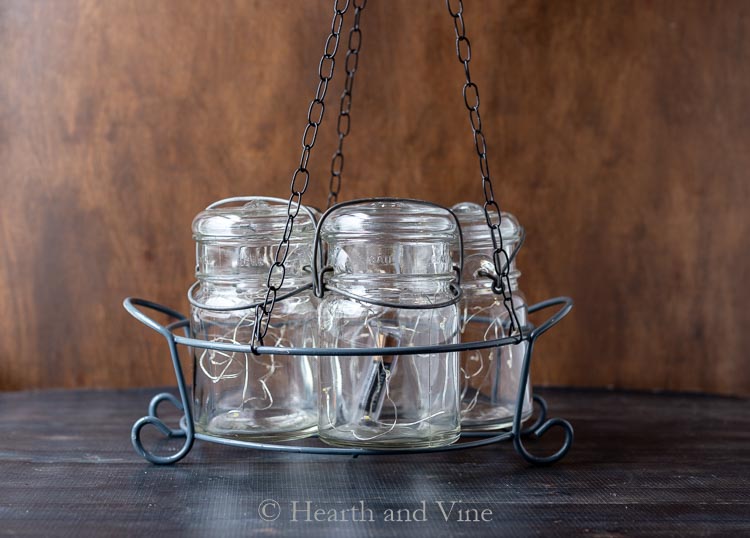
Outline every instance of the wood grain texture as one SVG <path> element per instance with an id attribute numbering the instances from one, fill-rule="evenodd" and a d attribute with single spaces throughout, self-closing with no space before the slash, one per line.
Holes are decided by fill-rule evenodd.
<path id="1" fill-rule="evenodd" d="M 747 400 L 713 397 L 694 397 L 579 391 L 543 391 L 553 415 L 570 418 L 576 430 L 576 443 L 563 461 L 549 468 L 527 467 L 508 444 L 441 454 L 355 458 L 274 453 L 239 449 L 197 441 L 190 455 L 174 466 L 158 467 L 144 462 L 134 452 L 127 436 L 131 425 L 145 410 L 153 390 L 121 391 L 43 391 L 0 394 L 0 466 L 4 475 L 0 494 L 0 534 L 12 536 L 298 536 L 345 537 L 359 536 L 464 537 L 491 536 L 746 536 L 750 531 L 750 497 L 746 486 L 750 468 L 750 418 Z M 316 521 L 292 521 L 292 501 L 302 506 L 308 499 L 317 510 L 345 510 L 362 501 L 373 513 L 373 522 Z M 490 522 L 445 522 L 436 504 L 439 500 L 469 509 L 492 510 Z M 425 501 L 425 522 L 383 522 L 385 510 L 416 509 Z M 282 511 L 276 521 L 262 521 L 257 508 L 265 498 L 277 501 Z"/>
<path id="2" fill-rule="evenodd" d="M 750 161 L 750 4 L 741 0 L 577 1 L 466 1 L 466 23 L 473 47 L 472 72 L 479 86 L 496 192 L 504 208 L 518 215 L 529 235 L 521 257 L 522 287 L 533 302 L 564 293 L 577 299 L 575 313 L 541 343 L 533 374 L 537 383 L 750 394 L 749 233 Z M 194 264 L 189 222 L 206 204 L 221 197 L 245 194 L 284 196 L 298 158 L 305 113 L 316 86 L 316 67 L 330 23 L 330 1 L 38 0 L 0 1 L 0 242 L 0 389 L 64 386 L 121 387 L 170 383 L 172 376 L 161 340 L 125 314 L 119 302 L 130 294 L 184 309 Z M 352 132 L 346 142 L 345 198 L 378 195 L 420 197 L 446 204 L 481 199 L 480 180 L 460 90 L 463 71 L 455 58 L 451 21 L 440 1 L 414 0 L 407 2 L 371 1 L 362 16 L 364 43 L 354 95 Z M 335 129 L 331 121 L 342 82 L 340 75 L 330 92 L 329 111 L 311 161 L 310 203 L 324 203 Z"/>

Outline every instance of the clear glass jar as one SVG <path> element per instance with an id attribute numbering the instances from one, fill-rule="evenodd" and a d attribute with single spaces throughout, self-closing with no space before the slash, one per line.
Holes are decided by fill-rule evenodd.
<path id="1" fill-rule="evenodd" d="M 320 339 L 323 347 L 370 348 L 448 344 L 458 342 L 458 308 L 454 301 L 456 278 L 450 254 L 459 238 L 455 220 L 445 209 L 414 201 L 380 199 L 337 205 L 321 223 L 321 237 L 327 249 L 327 290 L 319 308 Z M 333 445 L 387 449 L 442 446 L 455 442 L 460 434 L 457 352 L 393 356 L 319 357 L 319 435 L 322 440 Z M 372 302 L 391 303 L 395 306 L 382 306 Z"/>
<path id="2" fill-rule="evenodd" d="M 517 404 L 518 390 L 527 343 L 523 341 L 517 344 L 461 353 L 460 371 L 461 423 L 463 429 L 479 431 L 505 428 L 512 424 Z M 482 206 L 469 202 L 457 204 L 452 208 L 461 225 L 464 242 L 464 268 L 462 278 L 463 295 L 460 303 L 461 319 L 461 340 L 466 342 L 497 339 L 509 336 L 510 317 L 501 297 L 493 292 L 491 276 L 495 274 L 492 258 L 493 247 L 490 233 Z M 513 308 L 518 322 L 522 327 L 528 322 L 528 308 L 525 296 L 518 286 L 518 279 L 521 274 L 514 259 L 511 264 L 509 276 Z M 511 213 L 502 212 L 501 229 L 504 251 L 510 256 L 519 245 L 523 229 Z M 524 395 L 522 419 L 527 419 L 532 413 L 531 386 L 529 382 Z"/>
<path id="3" fill-rule="evenodd" d="M 315 432 L 317 426 L 316 369 L 314 358 L 194 349 L 194 419 L 196 432 L 215 436 L 251 440 L 287 440 L 305 437 Z M 193 222 L 193 235 L 196 242 L 197 276 L 199 287 L 191 296 L 191 327 L 194 337 L 214 342 L 251 344 L 255 325 L 255 309 L 249 306 L 265 299 L 266 280 L 287 220 L 286 203 L 279 205 L 262 200 L 254 200 L 240 207 L 212 207 L 197 215 Z M 276 302 L 264 345 L 308 347 L 315 345 L 317 300 L 311 291 L 305 291 Z M 286 264 L 286 278 L 278 297 L 312 282 L 310 271 L 315 223 L 307 211 L 301 211 L 295 221 Z"/>

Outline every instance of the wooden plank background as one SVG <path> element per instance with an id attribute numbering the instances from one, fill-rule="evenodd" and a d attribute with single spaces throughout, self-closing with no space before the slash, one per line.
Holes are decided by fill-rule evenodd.
<path id="1" fill-rule="evenodd" d="M 233 194 L 285 195 L 298 156 L 306 109 L 316 87 L 316 68 L 330 22 L 331 1 L 5 0 L 0 3 L 0 235 L 0 390 L 45 387 L 117 387 L 171 384 L 172 375 L 162 340 L 126 315 L 119 303 L 128 295 L 145 297 L 186 310 L 185 290 L 191 282 L 194 262 L 189 222 L 210 201 Z M 537 383 L 750 394 L 749 220 L 750 184 L 750 3 L 741 0 L 579 1 L 466 1 L 466 23 L 473 47 L 472 73 L 479 85 L 496 190 L 504 208 L 516 214 L 529 231 L 521 258 L 522 286 L 531 301 L 567 293 L 578 301 L 572 316 L 542 341 L 533 371 Z M 364 42 L 354 97 L 352 131 L 346 145 L 345 198 L 378 195 L 421 197 L 445 204 L 481 197 L 478 169 L 460 92 L 463 70 L 455 58 L 451 20 L 440 0 L 371 0 L 362 16 Z M 335 126 L 331 121 L 342 85 L 341 76 L 331 89 L 329 112 L 311 162 L 310 202 L 324 204 Z"/>

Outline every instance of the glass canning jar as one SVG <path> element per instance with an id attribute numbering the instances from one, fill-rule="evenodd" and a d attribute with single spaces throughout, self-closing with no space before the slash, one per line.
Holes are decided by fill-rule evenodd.
<path id="1" fill-rule="evenodd" d="M 265 298 L 267 275 L 286 225 L 287 203 L 280 205 L 265 199 L 252 199 L 244 205 L 228 207 L 219 202 L 196 216 L 192 226 L 196 249 L 198 289 L 191 289 L 191 327 L 194 337 L 214 342 L 251 344 L 255 325 L 255 309 L 251 306 Z M 317 403 L 315 389 L 316 366 L 312 357 L 266 355 L 195 348 L 194 353 L 194 419 L 197 432 L 215 436 L 251 440 L 287 440 L 305 437 L 315 432 L 317 424 Z M 310 347 L 315 345 L 317 298 L 308 290 L 276 301 L 264 344 L 291 347 Z M 293 226 L 283 288 L 278 292 L 278 297 L 312 283 L 310 272 L 315 223 L 311 213 L 301 210 Z"/>
<path id="2" fill-rule="evenodd" d="M 458 240 L 458 225 L 448 210 L 425 202 L 389 199 L 373 199 L 339 204 L 323 217 L 319 227 L 326 253 L 325 274 L 325 295 L 319 307 L 320 340 L 323 347 L 372 348 L 450 344 L 458 342 L 457 275 L 450 255 Z M 455 442 L 460 432 L 457 353 L 425 353 L 395 356 L 376 355 L 319 357 L 319 435 L 322 440 L 333 445 L 387 449 L 442 446 Z"/>
<path id="3" fill-rule="evenodd" d="M 491 430 L 511 426 L 515 411 L 523 363 L 528 343 L 523 341 L 517 344 L 465 352 L 461 353 L 460 369 L 461 425 L 464 430 Z M 466 202 L 452 207 L 461 225 L 464 242 L 464 268 L 462 278 L 463 295 L 460 303 L 461 321 L 461 340 L 465 342 L 497 339 L 509 336 L 510 318 L 502 296 L 494 293 L 492 287 L 495 271 L 492 259 L 493 243 L 482 206 Z M 510 265 L 509 281 L 512 293 L 512 304 L 518 323 L 522 326 L 527 325 L 528 311 L 526 299 L 518 284 L 520 274 L 514 258 Z M 501 229 L 504 250 L 509 257 L 520 245 L 523 229 L 511 213 L 502 212 Z M 532 413 L 531 396 L 531 384 L 527 383 L 521 419 L 526 420 Z"/>

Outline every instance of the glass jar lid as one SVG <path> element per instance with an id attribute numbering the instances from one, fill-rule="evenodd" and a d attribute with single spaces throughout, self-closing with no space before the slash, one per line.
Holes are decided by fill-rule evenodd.
<path id="1" fill-rule="evenodd" d="M 448 209 L 428 202 L 404 199 L 382 198 L 345 202 L 331 209 L 319 224 L 320 235 L 326 246 L 324 263 L 318 274 L 327 273 L 325 287 L 349 298 L 384 306 L 403 307 L 436 308 L 453 305 L 459 296 L 456 289 L 457 274 L 454 268 L 461 260 L 456 251 L 459 245 L 459 228 L 457 220 Z"/>
<path id="2" fill-rule="evenodd" d="M 197 215 L 192 224 L 193 236 L 196 242 L 196 277 L 200 280 L 210 280 L 218 282 L 231 283 L 247 279 L 260 282 L 265 279 L 274 262 L 280 241 L 283 236 L 287 221 L 287 203 L 283 200 L 254 199 L 240 206 L 226 206 L 219 202 Z M 292 285 L 291 278 L 308 276 L 304 269 L 311 266 L 315 226 L 314 217 L 303 207 L 294 221 L 285 262 L 287 284 Z M 234 201 L 228 198 L 227 203 Z M 257 287 L 257 282 L 251 285 Z"/>
<path id="3" fill-rule="evenodd" d="M 451 254 L 459 244 L 458 223 L 448 209 L 429 203 L 416 200 L 383 198 L 348 202 L 336 207 L 321 221 L 320 228 L 321 237 L 328 246 L 328 264 L 334 271 L 334 275 L 355 274 L 446 275 L 453 278 L 453 262 Z"/>
<path id="4" fill-rule="evenodd" d="M 484 209 L 481 205 L 469 202 L 463 202 L 453 206 L 452 210 L 458 218 L 461 225 L 464 248 L 464 287 L 468 288 L 477 285 L 489 288 L 491 282 L 486 275 L 494 275 L 495 269 L 492 258 L 493 246 L 491 233 L 486 221 Z M 501 223 L 500 228 L 502 236 L 504 252 L 511 256 L 518 247 L 524 230 L 514 215 L 503 211 L 501 215 Z M 515 259 L 510 262 L 509 275 L 511 281 L 518 279 L 522 273 L 518 270 Z"/>
<path id="5" fill-rule="evenodd" d="M 342 241 L 359 241 L 408 242 L 412 241 L 425 242 L 457 242 L 458 229 L 455 221 L 446 209 L 410 200 L 399 200 L 383 199 L 362 202 L 337 208 L 323 223 L 321 231 L 321 238 L 328 243 L 334 243 Z"/>
<path id="6" fill-rule="evenodd" d="M 460 221 L 465 248 L 485 248 L 491 251 L 492 247 L 492 236 L 486 220 L 484 209 L 481 205 L 470 202 L 461 202 L 451 208 Z M 522 228 L 515 216 L 502 210 L 500 228 L 503 243 L 515 244 L 520 239 Z"/>
<path id="7" fill-rule="evenodd" d="M 228 207 L 224 206 L 207 209 L 197 215 L 192 224 L 193 238 L 197 241 L 226 241 L 241 240 L 244 245 L 259 246 L 267 245 L 276 246 L 283 236 L 287 220 L 287 206 L 268 202 L 264 200 L 253 200 L 241 206 Z M 305 210 L 301 210 L 295 220 L 292 234 L 289 242 L 293 244 L 308 243 L 312 244 L 315 228 L 315 224 Z"/>

